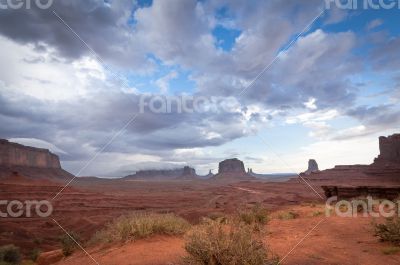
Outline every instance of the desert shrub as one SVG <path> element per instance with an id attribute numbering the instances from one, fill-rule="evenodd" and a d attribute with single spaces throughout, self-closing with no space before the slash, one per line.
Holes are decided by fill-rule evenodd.
<path id="1" fill-rule="evenodd" d="M 30 253 L 29 256 L 29 257 L 32 261 L 36 261 L 39 256 L 41 252 L 38 248 L 33 249 Z"/>
<path id="2" fill-rule="evenodd" d="M 384 224 L 376 224 L 375 226 L 375 230 L 376 234 L 380 239 L 381 241 L 385 241 L 393 243 L 396 245 L 400 246 L 400 218 L 388 218 Z"/>
<path id="3" fill-rule="evenodd" d="M 17 247 L 13 245 L 8 245 L 0 247 L 0 262 L 2 262 L 4 264 L 19 264 L 21 260 L 21 258 L 20 249 Z"/>
<path id="4" fill-rule="evenodd" d="M 215 213 L 210 213 L 206 218 L 207 220 L 207 218 L 213 221 L 216 221 L 222 223 L 226 223 L 228 222 L 228 218 L 225 214 L 218 212 L 213 212 Z M 204 221 L 204 220 L 205 219 L 201 220 Z"/>
<path id="5" fill-rule="evenodd" d="M 227 226 L 217 222 L 209 222 L 197 226 L 190 231 L 186 236 L 185 248 L 188 254 L 184 259 L 184 264 L 191 265 L 258 265 L 277 264 L 277 258 L 268 258 L 268 251 L 261 239 L 262 238 L 253 231 L 253 226 L 240 223 L 236 226 Z"/>
<path id="6" fill-rule="evenodd" d="M 312 214 L 313 217 L 317 217 L 322 215 L 324 213 L 321 211 L 314 211 Z"/>
<path id="7" fill-rule="evenodd" d="M 295 219 L 299 217 L 299 214 L 293 211 L 290 211 L 282 213 L 278 216 L 279 219 L 284 220 L 290 220 Z"/>
<path id="8" fill-rule="evenodd" d="M 90 241 L 90 243 L 107 243 L 117 241 L 123 241 L 132 240 L 149 237 L 150 236 L 159 234 L 166 235 L 180 235 L 185 233 L 190 228 L 190 224 L 184 219 L 173 214 L 140 213 L 132 214 L 120 217 L 113 222 L 108 224 L 106 228 L 96 233 Z"/>
<path id="9" fill-rule="evenodd" d="M 391 247 L 387 247 L 382 250 L 382 253 L 385 255 L 391 255 L 396 254 L 400 252 L 400 247 L 393 246 Z"/>
<path id="10" fill-rule="evenodd" d="M 269 217 L 268 212 L 265 208 L 263 208 L 259 205 L 255 205 L 252 209 L 240 212 L 239 213 L 239 217 L 240 221 L 250 225 L 250 224 L 254 224 L 265 225 L 269 221 Z"/>
<path id="11" fill-rule="evenodd" d="M 71 255 L 78 246 L 76 242 L 80 243 L 80 238 L 77 234 L 73 232 L 69 232 L 69 235 L 66 234 L 60 237 L 60 242 L 62 246 L 62 249 L 64 256 L 68 256 Z"/>

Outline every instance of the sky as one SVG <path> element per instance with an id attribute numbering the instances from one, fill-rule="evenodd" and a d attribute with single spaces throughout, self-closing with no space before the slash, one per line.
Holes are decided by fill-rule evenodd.
<path id="1" fill-rule="evenodd" d="M 143 169 L 175 168 L 187 165 L 194 167 L 199 174 L 207 174 L 209 170 L 217 171 L 219 161 L 234 157 L 244 160 L 245 166 L 258 173 L 299 172 L 306 170 L 308 159 L 316 159 L 321 169 L 346 164 L 370 164 L 379 153 L 378 136 L 400 132 L 400 6 L 374 9 L 370 6 L 345 7 L 343 2 L 312 0 L 303 1 L 285 0 L 255 1 L 202 0 L 137 1 L 127 0 L 60 0 L 52 2 L 48 8 L 42 8 L 33 1 L 30 8 L 7 8 L 7 0 L 0 1 L 0 137 L 28 145 L 47 148 L 59 155 L 64 169 L 81 176 L 121 177 Z"/>

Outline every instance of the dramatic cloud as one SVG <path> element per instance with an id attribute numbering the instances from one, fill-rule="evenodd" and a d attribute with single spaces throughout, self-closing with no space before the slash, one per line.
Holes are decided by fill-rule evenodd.
<path id="1" fill-rule="evenodd" d="M 0 9 L 0 47 L 2 51 L 0 63 L 0 131 L 0 137 L 49 148 L 60 155 L 64 166 L 74 173 L 131 120 L 136 117 L 104 151 L 85 174 L 119 175 L 148 167 L 172 167 L 190 164 L 205 172 L 216 167 L 216 161 L 234 155 L 245 155 L 256 168 L 265 168 L 266 157 L 256 157 L 250 152 L 246 152 L 235 142 L 246 138 L 253 144 L 258 141 L 255 135 L 278 126 L 294 126 L 296 134 L 306 129 L 301 141 L 308 142 L 308 138 L 324 142 L 309 148 L 326 147 L 329 141 L 336 142 L 393 130 L 399 123 L 399 37 L 390 34 L 384 19 L 364 20 L 362 29 L 351 25 L 346 29 L 338 25 L 350 17 L 347 11 L 337 9 L 327 10 L 323 15 L 324 2 L 319 0 L 300 1 L 294 0 L 281 1 L 175 0 L 167 1 L 155 0 L 146 6 L 131 0 L 112 1 L 94 0 L 56 0 L 50 9 Z M 189 96 L 189 106 L 199 99 L 203 99 L 202 111 L 180 112 L 177 107 L 166 113 L 150 112 L 148 104 L 143 112 L 140 105 L 160 95 L 167 100 L 175 100 L 181 96 Z M 373 87 L 381 84 L 385 87 L 378 91 Z M 370 94 L 379 94 L 379 101 Z M 221 43 L 229 44 L 229 48 L 222 47 Z M 360 14 L 352 14 L 354 20 Z M 217 28 L 226 33 L 218 33 Z"/>

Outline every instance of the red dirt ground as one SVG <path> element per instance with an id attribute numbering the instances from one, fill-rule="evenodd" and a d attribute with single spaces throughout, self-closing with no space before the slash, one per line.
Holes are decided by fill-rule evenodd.
<path id="1" fill-rule="evenodd" d="M 372 219 L 360 217 L 355 219 L 349 218 L 332 217 L 325 219 L 325 217 L 312 217 L 312 213 L 316 211 L 315 207 L 299 206 L 289 208 L 300 214 L 299 218 L 291 220 L 281 220 L 277 218 L 279 212 L 273 213 L 274 219 L 266 226 L 269 232 L 265 240 L 271 251 L 282 259 L 281 264 L 292 265 L 318 265 L 322 264 L 355 265 L 400 264 L 400 254 L 384 255 L 381 251 L 390 245 L 379 242 L 377 238 L 373 236 L 373 230 L 371 224 Z M 103 248 L 92 248 L 86 249 L 98 263 L 104 265 L 155 265 L 178 264 L 181 257 L 185 255 L 183 238 L 175 237 L 156 237 L 126 244 Z M 61 265 L 88 264 L 96 264 L 86 254 L 80 252 L 56 264 Z M 318 223 L 319 225 L 313 231 L 309 233 Z"/>
<path id="2" fill-rule="evenodd" d="M 58 238 L 65 233 L 52 219 L 53 218 L 68 231 L 73 231 L 79 234 L 83 240 L 89 239 L 94 232 L 100 230 L 106 223 L 123 214 L 134 211 L 173 212 L 196 224 L 201 217 L 216 213 L 233 214 L 237 209 L 249 207 L 259 202 L 272 212 L 272 219 L 267 228 L 269 232 L 266 241 L 274 253 L 282 258 L 324 217 L 311 215 L 316 211 L 323 211 L 322 206 L 311 207 L 314 203 L 321 206 L 324 202 L 307 186 L 299 182 L 276 183 L 270 182 L 243 182 L 224 185 L 202 181 L 153 182 L 82 179 L 76 179 L 71 187 L 64 190 L 57 199 L 53 201 L 54 213 L 50 218 L 2 218 L 0 225 L 0 245 L 12 243 L 20 247 L 25 254 L 35 248 L 39 248 L 43 251 L 50 251 L 60 248 Z M 323 222 L 283 260 L 282 264 L 304 265 L 323 264 L 400 264 L 400 254 L 384 255 L 381 251 L 389 245 L 380 242 L 374 237 L 370 218 L 346 218 L 332 217 Z M 87 249 L 101 265 L 147 264 L 176 264 L 185 253 L 183 247 L 183 239 L 175 237 L 156 237 L 123 245 L 117 245 Z M 17 200 L 51 199 L 63 187 L 63 183 L 31 181 L 21 177 L 14 180 L 0 180 L 0 200 Z M 57 264 L 59 265 L 76 264 L 95 264 L 82 252 L 78 252 Z M 299 218 L 292 220 L 279 220 L 279 212 L 293 210 L 300 214 Z M 316 188 L 322 195 L 322 189 Z"/>

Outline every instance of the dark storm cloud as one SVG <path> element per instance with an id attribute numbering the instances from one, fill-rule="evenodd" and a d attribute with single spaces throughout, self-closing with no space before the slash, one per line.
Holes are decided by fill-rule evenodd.
<path id="1" fill-rule="evenodd" d="M 22 8 L 18 9 L 4 9 L 0 10 L 0 34 L 20 43 L 30 43 L 35 45 L 38 51 L 47 51 L 55 48 L 58 54 L 69 59 L 76 59 L 84 55 L 88 55 L 92 52 L 86 46 L 53 12 L 54 11 L 95 51 L 107 62 L 111 62 L 115 65 L 129 67 L 136 70 L 143 69 L 147 62 L 144 54 L 139 43 L 135 42 L 134 33 L 128 22 L 131 20 L 131 13 L 135 6 L 133 1 L 125 0 L 113 1 L 109 4 L 102 0 L 56 0 L 49 9 L 39 9 L 36 5 L 32 5 L 31 9 Z"/>
<path id="2" fill-rule="evenodd" d="M 189 148 L 211 146 L 217 146 L 250 133 L 251 132 L 243 128 L 244 117 L 239 113 L 228 113 L 213 115 L 209 113 L 178 114 L 180 113 L 159 114 L 147 112 L 140 114 L 138 106 L 139 96 L 129 95 L 123 93 L 103 92 L 107 94 L 97 94 L 71 102 L 66 101 L 60 102 L 44 102 L 28 96 L 23 96 L 10 92 L 0 94 L 0 123 L 8 125 L 0 127 L 0 136 L 7 138 L 35 138 L 45 140 L 52 143 L 66 151 L 69 155 L 61 155 L 66 160 L 84 157 L 90 152 L 84 148 L 75 148 L 87 146 L 98 150 L 134 116 L 138 115 L 134 122 L 127 128 L 122 137 L 117 138 L 107 150 L 109 151 L 133 153 L 138 151 L 145 152 L 146 150 L 158 152 L 164 149 Z"/>

